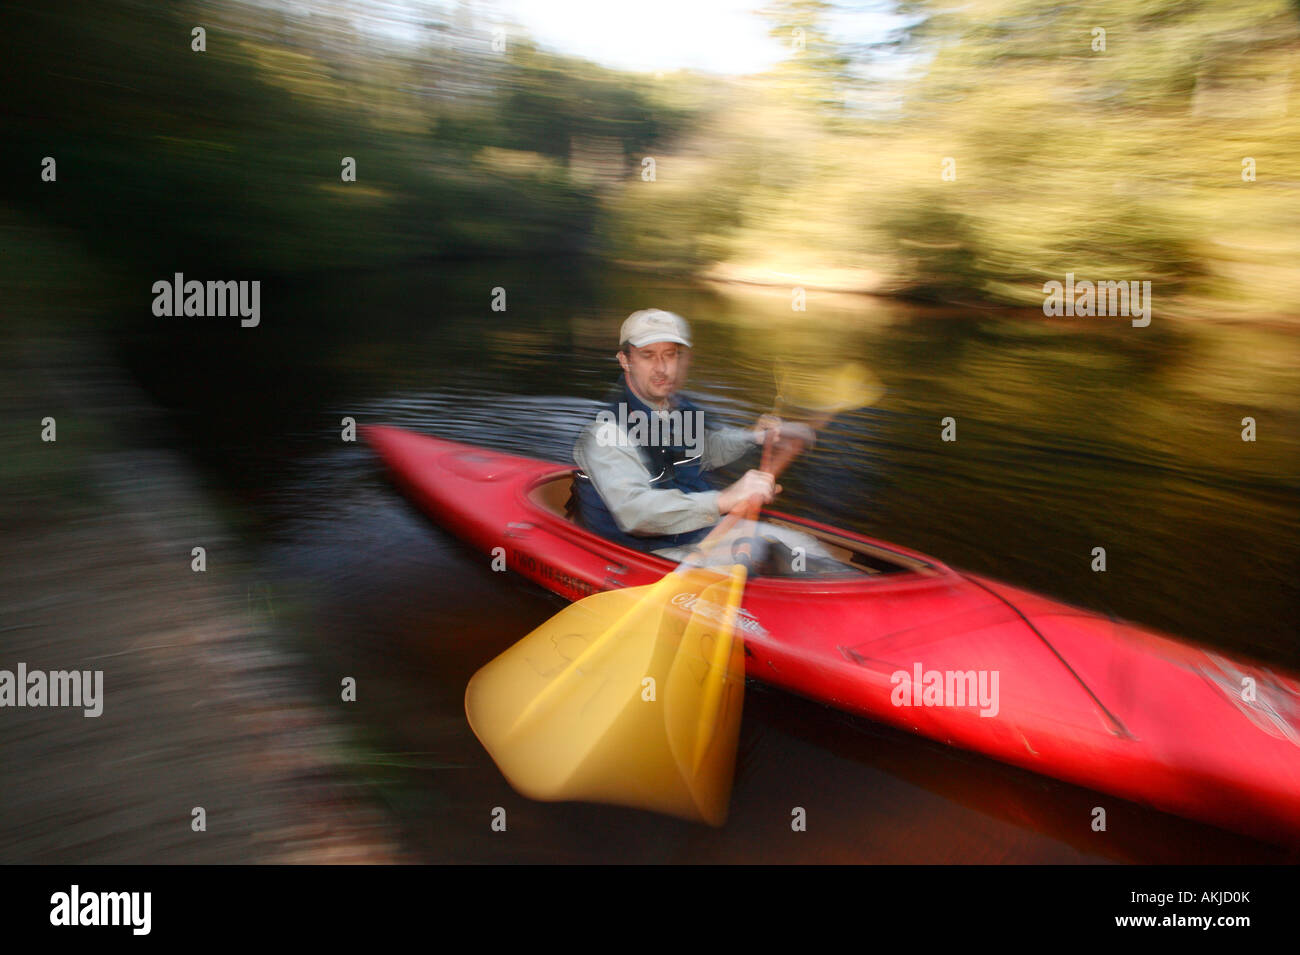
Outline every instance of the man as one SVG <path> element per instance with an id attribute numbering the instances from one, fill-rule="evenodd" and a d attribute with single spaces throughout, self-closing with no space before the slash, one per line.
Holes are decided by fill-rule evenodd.
<path id="1" fill-rule="evenodd" d="M 713 490 L 704 473 L 730 463 L 765 441 L 770 430 L 777 439 L 783 428 L 811 439 L 809 430 L 765 414 L 752 429 L 705 429 L 702 412 L 678 392 L 685 382 L 690 360 L 691 337 L 688 325 L 679 315 L 657 309 L 635 311 L 622 325 L 618 358 L 624 373 L 612 401 L 580 435 L 573 451 L 579 470 L 575 484 L 579 523 L 613 541 L 678 561 L 686 560 L 724 514 L 741 507 L 756 495 L 766 505 L 781 489 L 770 473 L 752 469 L 723 490 Z M 756 566 L 763 562 L 773 538 L 785 545 L 782 554 L 798 554 L 792 548 L 803 547 L 803 556 L 829 556 L 813 537 L 783 528 L 760 524 L 757 534 L 753 526 L 737 528 L 736 533 L 758 537 L 751 556 Z M 703 563 L 729 563 L 732 558 L 730 545 L 712 548 Z"/>

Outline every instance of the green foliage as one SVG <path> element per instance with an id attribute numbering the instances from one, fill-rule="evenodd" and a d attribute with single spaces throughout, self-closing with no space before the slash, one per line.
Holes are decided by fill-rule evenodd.
<path id="1" fill-rule="evenodd" d="M 591 64 L 538 50 L 534 45 L 521 42 L 510 47 L 508 65 L 501 78 L 502 93 L 497 103 L 497 124 L 504 131 L 501 146 L 536 152 L 567 162 L 577 140 L 616 140 L 627 158 L 641 155 L 654 144 L 680 135 L 688 117 L 687 111 L 652 99 L 644 81 Z"/>
<path id="2" fill-rule="evenodd" d="M 829 0 L 773 0 L 760 13 L 791 53 L 768 74 L 743 80 L 626 74 L 546 51 L 515 37 L 504 55 L 490 52 L 483 25 L 429 21 L 419 42 L 398 50 L 358 36 L 340 7 L 302 19 L 272 8 L 204 2 L 171 6 L 135 0 L 53 0 L 38 6 L 0 8 L 0 80 L 7 92 L 0 202 L 76 234 L 98 258 L 152 276 L 186 269 L 250 274 L 383 266 L 406 259 L 586 252 L 678 271 L 753 265 L 793 278 L 831 269 L 873 274 L 880 288 L 931 298 L 1031 303 L 1043 281 L 1072 272 L 1104 279 L 1150 279 L 1163 296 L 1203 297 L 1249 309 L 1295 312 L 1300 283 L 1292 264 L 1300 251 L 1300 130 L 1295 68 L 1300 28 L 1289 0 L 1103 0 L 1080 7 L 1035 0 L 900 0 L 911 25 L 899 43 L 865 53 L 834 39 Z M 863 84 L 865 60 L 902 50 L 914 58 L 890 83 Z M 189 30 L 196 21 L 208 25 L 208 52 L 191 51 Z M 38 181 L 44 155 L 59 162 L 58 187 Z M 356 158 L 357 182 L 339 178 L 344 156 Z M 1258 164 L 1257 182 L 1240 177 L 1247 156 Z M 645 157 L 655 160 L 655 181 L 641 179 Z"/>
<path id="3" fill-rule="evenodd" d="M 596 200 L 563 176 L 510 175 L 472 163 L 474 152 L 501 139 L 491 112 L 466 110 L 464 98 L 389 94 L 414 83 L 411 61 L 383 62 L 379 50 L 333 55 L 328 33 L 316 36 L 318 46 L 294 42 L 293 31 L 269 11 L 265 23 L 248 22 L 255 8 L 241 8 L 241 19 L 230 27 L 186 9 L 117 0 L 112 3 L 66 2 L 0 12 L 5 49 L 0 58 L 0 82 L 14 94 L 5 130 L 7 173 L 0 181 L 0 199 L 78 232 L 92 252 L 149 274 L 191 269 L 269 273 L 360 267 L 440 255 L 525 255 L 582 250 L 589 245 Z M 495 104 L 491 68 L 486 62 L 460 79 L 477 84 L 482 103 Z M 196 19 L 208 24 L 207 53 L 191 50 L 189 30 Z M 40 160 L 47 155 L 58 161 L 58 185 L 39 182 Z M 341 178 L 344 156 L 356 160 L 356 182 Z"/>
<path id="4" fill-rule="evenodd" d="M 844 91 L 843 68 L 821 26 L 831 4 L 795 1 L 768 9 L 776 37 L 803 23 L 811 46 L 759 81 L 740 86 L 730 102 L 703 115 L 679 158 L 690 161 L 690 186 L 625 189 L 608 233 L 633 233 L 677 208 L 676 248 L 667 234 L 644 244 L 652 261 L 697 262 L 711 251 L 720 260 L 810 280 L 827 264 L 881 271 L 879 287 L 925 298 L 1027 304 L 1042 302 L 1041 284 L 1070 272 L 1099 279 L 1150 280 L 1166 308 L 1173 299 L 1215 301 L 1215 308 L 1297 313 L 1300 283 L 1293 265 L 1299 249 L 1300 130 L 1295 68 L 1300 28 L 1284 0 L 1248 0 L 1242 3 L 1107 0 L 1077 8 L 1033 0 L 983 0 L 973 4 L 910 0 L 899 7 L 914 20 L 903 47 L 916 57 L 910 73 L 899 76 L 897 109 L 853 114 L 844 109 L 828 124 L 825 103 Z M 1269 171 L 1250 183 L 1240 175 L 1247 156 Z M 713 228 L 707 245 L 692 232 L 694 210 Z"/>

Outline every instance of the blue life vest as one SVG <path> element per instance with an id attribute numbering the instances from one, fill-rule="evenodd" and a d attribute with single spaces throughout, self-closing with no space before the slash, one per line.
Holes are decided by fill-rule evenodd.
<path id="1" fill-rule="evenodd" d="M 706 527 L 676 534 L 645 536 L 626 533 L 619 526 L 590 479 L 579 470 L 574 482 L 574 491 L 577 501 L 577 519 L 581 525 L 601 536 L 633 549 L 651 551 L 663 548 L 688 546 L 702 540 L 712 528 Z M 675 489 L 689 494 L 714 490 L 705 477 L 700 454 L 691 455 L 684 446 L 684 436 L 680 430 L 671 437 L 678 444 L 669 447 L 665 442 L 651 443 L 647 434 L 646 443 L 637 445 L 644 463 L 651 475 L 650 485 L 654 490 Z M 606 408 L 617 421 L 626 419 L 634 411 L 641 411 L 649 422 L 656 413 L 627 388 L 625 377 Z M 686 414 L 696 414 L 698 410 L 688 399 L 680 395 L 674 397 L 674 409 Z M 626 410 L 620 417 L 620 402 Z M 704 436 L 702 430 L 697 439 L 703 441 Z"/>

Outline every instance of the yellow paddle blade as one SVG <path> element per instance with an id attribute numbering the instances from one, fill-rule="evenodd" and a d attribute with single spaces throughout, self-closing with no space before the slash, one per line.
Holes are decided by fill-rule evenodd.
<path id="1" fill-rule="evenodd" d="M 746 573 L 739 565 L 725 569 L 682 566 L 654 585 L 599 593 L 569 606 L 475 673 L 466 690 L 466 713 L 473 730 L 512 786 L 525 796 L 543 801 L 578 800 L 627 805 L 721 826 L 726 819 L 733 776 L 744 688 L 743 644 L 735 626 Z"/>
<path id="2" fill-rule="evenodd" d="M 776 368 L 777 402 L 786 416 L 795 417 L 801 412 L 814 416 L 838 413 L 873 404 L 884 392 L 883 384 L 864 366 L 856 362 L 848 362 L 831 369 L 802 367 L 783 361 Z"/>
<path id="3" fill-rule="evenodd" d="M 719 792 L 724 819 L 728 801 L 743 700 L 744 678 L 744 646 L 736 623 L 746 580 L 745 565 L 736 564 L 728 577 L 705 587 L 690 608 L 692 612 L 681 640 L 682 649 L 674 658 L 665 695 L 665 716 L 668 738 L 679 766 L 690 767 L 690 773 L 726 782 L 725 792 Z"/>

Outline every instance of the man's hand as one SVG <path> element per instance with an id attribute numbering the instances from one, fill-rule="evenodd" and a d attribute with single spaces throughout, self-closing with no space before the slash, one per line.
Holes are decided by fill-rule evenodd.
<path id="1" fill-rule="evenodd" d="M 755 444 L 763 445 L 770 430 L 774 443 L 778 444 L 784 439 L 788 441 L 797 440 L 809 447 L 815 444 L 816 436 L 812 428 L 801 422 L 787 422 L 774 415 L 766 414 L 758 419 L 753 432 Z"/>
<path id="2" fill-rule="evenodd" d="M 757 421 L 753 431 L 754 443 L 760 445 L 764 443 L 769 431 L 773 431 L 773 440 L 779 440 L 782 423 L 779 417 L 769 414 L 764 414 Z"/>
<path id="3" fill-rule="evenodd" d="M 763 504 L 767 504 L 783 489 L 776 483 L 772 474 L 757 470 L 750 470 L 734 483 L 719 493 L 718 506 L 720 513 L 728 513 L 756 496 L 760 497 Z"/>

